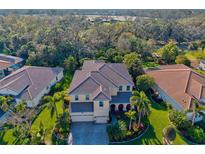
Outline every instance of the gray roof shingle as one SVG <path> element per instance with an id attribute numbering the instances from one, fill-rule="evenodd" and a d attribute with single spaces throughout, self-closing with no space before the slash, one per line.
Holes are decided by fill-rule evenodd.
<path id="1" fill-rule="evenodd" d="M 103 99 L 111 99 L 110 93 L 109 89 L 112 87 L 113 88 L 119 87 L 121 85 L 131 85 L 135 86 L 130 75 L 129 74 L 127 69 L 124 64 L 118 63 L 106 63 L 101 61 L 89 60 L 90 61 L 85 61 L 83 65 L 82 70 L 77 70 L 74 75 L 69 91 L 69 94 L 86 94 L 91 93 L 94 100 Z"/>
<path id="2" fill-rule="evenodd" d="M 28 100 L 32 100 L 46 87 L 50 84 L 52 80 L 56 78 L 59 73 L 63 71 L 63 69 L 58 67 L 54 68 L 45 67 L 25 66 L 23 67 L 4 78 L 0 80 L 0 89 L 4 89 L 4 88 L 12 90 L 18 93 L 18 95 L 21 99 Z"/>

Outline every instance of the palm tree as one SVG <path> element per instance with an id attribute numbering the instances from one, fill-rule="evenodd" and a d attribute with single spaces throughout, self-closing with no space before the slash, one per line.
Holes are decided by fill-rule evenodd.
<path id="1" fill-rule="evenodd" d="M 166 144 L 172 144 L 173 140 L 174 141 L 176 137 L 176 132 L 174 128 L 175 127 L 169 126 L 167 128 L 166 126 L 163 130 L 163 140 L 164 144 L 168 145 Z"/>
<path id="2" fill-rule="evenodd" d="M 197 115 L 201 115 L 201 116 L 205 117 L 205 115 L 203 111 L 205 110 L 205 107 L 199 104 L 201 103 L 197 100 L 195 98 L 192 102 L 192 108 L 188 111 L 192 111 L 192 127 L 194 125 L 195 121 Z"/>
<path id="3" fill-rule="evenodd" d="M 41 121 L 38 129 L 39 130 L 37 130 L 31 134 L 31 144 L 39 144 L 37 145 L 41 144 L 39 145 L 45 144 L 45 136 L 47 132 L 47 130 L 44 126 L 42 122 Z"/>
<path id="4" fill-rule="evenodd" d="M 27 103 L 24 101 L 22 101 L 18 103 L 15 107 L 15 111 L 20 114 L 24 113 L 24 111 L 25 111 L 27 107 Z"/>
<path id="5" fill-rule="evenodd" d="M 150 101 L 147 97 L 145 93 L 143 91 L 139 92 L 138 91 L 134 91 L 133 94 L 133 95 L 130 99 L 131 105 L 137 108 L 138 114 L 139 115 L 138 120 L 138 126 L 140 125 L 141 121 L 141 117 L 149 114 L 150 112 L 150 106 L 149 108 Z"/>
<path id="6" fill-rule="evenodd" d="M 125 114 L 130 120 L 129 126 L 129 130 L 131 130 L 132 124 L 132 119 L 133 121 L 136 117 L 136 111 L 132 110 L 127 111 L 129 112 L 125 112 Z"/>
<path id="7" fill-rule="evenodd" d="M 25 112 L 26 104 L 22 102 L 19 102 L 16 106 L 15 108 L 11 102 L 11 100 L 14 98 L 7 96 L 9 97 L 4 96 L 0 96 L 0 108 L 5 112 L 7 112 L 8 111 L 12 116 L 15 122 L 14 124 L 14 126 L 16 122 L 18 123 L 22 122 L 22 120 L 19 114 L 20 109 L 22 113 L 24 110 Z"/>
<path id="8" fill-rule="evenodd" d="M 59 92 L 58 92 L 56 93 L 52 96 L 45 96 L 44 98 L 44 102 L 48 103 L 47 106 L 51 111 L 51 116 L 55 115 L 53 114 L 56 113 L 56 115 L 57 119 L 59 116 L 56 104 L 61 101 L 63 101 L 63 97 L 61 93 Z"/>
<path id="9" fill-rule="evenodd" d="M 13 99 L 10 97 L 0 96 L 0 108 L 5 112 L 11 109 L 10 103 L 9 102 Z"/>
<path id="10" fill-rule="evenodd" d="M 15 127 L 12 135 L 16 138 L 14 142 L 14 144 L 16 144 L 21 145 L 19 144 L 24 144 L 24 142 L 27 138 L 28 140 L 29 131 L 29 127 L 27 123 L 22 123 L 20 124 L 19 124 Z"/>

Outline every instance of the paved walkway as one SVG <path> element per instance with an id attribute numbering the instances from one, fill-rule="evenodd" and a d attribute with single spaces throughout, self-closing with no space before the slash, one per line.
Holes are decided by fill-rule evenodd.
<path id="1" fill-rule="evenodd" d="M 73 145 L 104 145 L 108 144 L 108 137 L 106 131 L 107 124 L 94 124 L 91 122 L 80 122 L 78 123 L 72 123 L 71 126 L 71 131 L 73 139 Z"/>

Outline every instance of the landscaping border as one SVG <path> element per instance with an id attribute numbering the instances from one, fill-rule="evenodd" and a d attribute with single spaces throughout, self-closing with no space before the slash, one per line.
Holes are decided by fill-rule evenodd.
<path id="1" fill-rule="evenodd" d="M 109 142 L 109 144 L 119 144 L 128 143 L 139 139 L 149 130 L 150 126 L 149 124 L 146 129 L 145 129 L 143 133 L 138 136 L 137 137 L 127 141 L 115 142 Z"/>

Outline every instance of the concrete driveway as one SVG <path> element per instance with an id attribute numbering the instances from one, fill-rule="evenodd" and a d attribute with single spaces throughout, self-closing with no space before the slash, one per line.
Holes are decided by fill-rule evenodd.
<path id="1" fill-rule="evenodd" d="M 94 124 L 91 122 L 81 122 L 77 123 L 72 123 L 71 126 L 71 131 L 73 138 L 73 145 L 104 145 L 108 144 L 108 137 L 106 132 L 106 128 L 107 124 Z"/>

